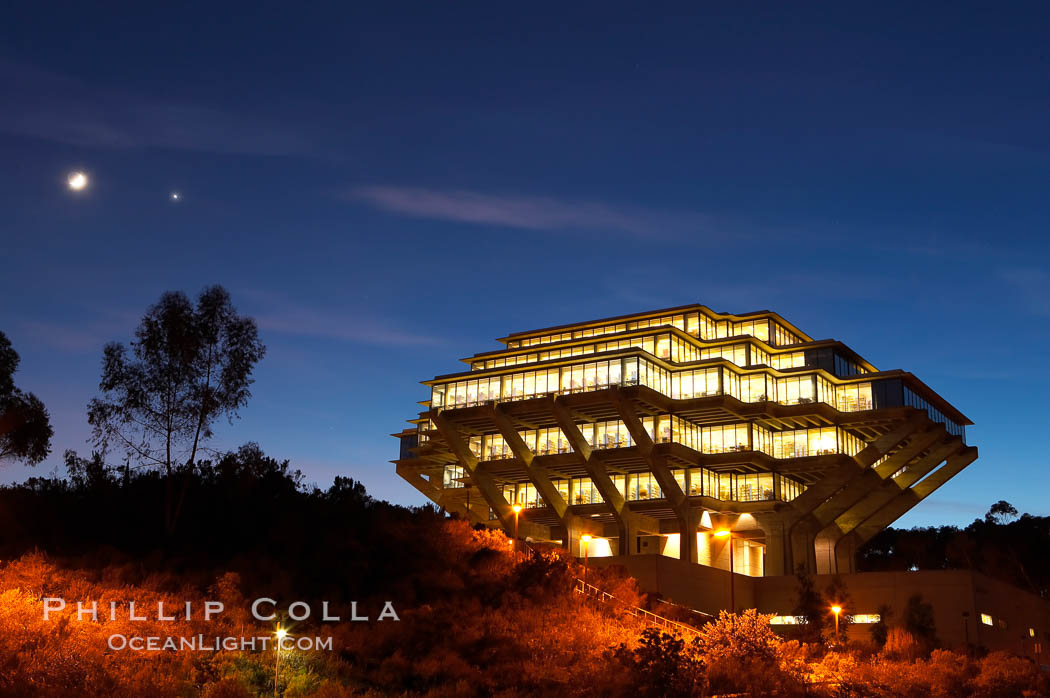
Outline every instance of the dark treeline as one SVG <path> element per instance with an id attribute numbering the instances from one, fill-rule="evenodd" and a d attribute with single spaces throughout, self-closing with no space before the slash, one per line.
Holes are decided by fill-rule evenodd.
<path id="1" fill-rule="evenodd" d="M 35 549 L 75 567 L 101 569 L 112 564 L 139 567 L 143 576 L 156 572 L 171 573 L 183 582 L 196 581 L 203 587 L 224 571 L 240 573 L 246 592 L 289 593 L 303 599 L 363 599 L 382 592 L 396 592 L 399 599 L 412 600 L 425 593 L 425 582 L 419 575 L 439 546 L 444 527 L 435 524 L 443 515 L 429 507 L 407 508 L 372 499 L 359 482 L 339 476 L 327 490 L 304 486 L 302 474 L 287 462 L 267 457 L 256 444 L 248 444 L 235 451 L 175 472 L 186 491 L 182 515 L 174 532 L 166 531 L 162 504 L 166 475 L 161 470 L 108 467 L 97 453 L 90 460 L 66 453 L 67 477 L 35 477 L 21 484 L 0 488 L 0 557 L 10 559 Z"/>
<path id="2" fill-rule="evenodd" d="M 950 526 L 904 529 L 889 528 L 879 533 L 860 552 L 857 560 L 859 571 L 876 571 L 917 569 L 971 569 L 1045 597 L 1050 597 L 1050 517 L 1033 516 L 1026 513 L 1018 517 L 1016 509 L 1006 502 L 1000 501 L 992 506 L 984 519 L 978 519 L 965 528 Z"/>

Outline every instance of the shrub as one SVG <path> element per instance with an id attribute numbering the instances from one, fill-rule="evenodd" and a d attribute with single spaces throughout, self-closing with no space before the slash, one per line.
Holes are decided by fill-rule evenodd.
<path id="1" fill-rule="evenodd" d="M 1031 661 L 1002 652 L 992 652 L 978 662 L 978 672 L 973 682 L 974 695 L 984 698 L 1005 698 L 1013 696 L 1037 696 L 1046 695 L 1050 687 L 1046 676 L 1040 672 Z"/>

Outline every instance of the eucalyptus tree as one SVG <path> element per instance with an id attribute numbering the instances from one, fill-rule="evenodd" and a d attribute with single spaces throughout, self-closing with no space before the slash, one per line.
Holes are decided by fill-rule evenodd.
<path id="1" fill-rule="evenodd" d="M 18 461 L 28 465 L 35 465 L 45 459 L 50 451 L 53 432 L 48 411 L 41 400 L 34 394 L 24 392 L 15 386 L 13 376 L 21 359 L 4 333 L 0 331 L 0 460 Z"/>
<path id="2" fill-rule="evenodd" d="M 95 446 L 104 450 L 119 449 L 138 467 L 160 468 L 165 476 L 164 523 L 168 535 L 174 534 L 188 487 L 198 463 L 198 454 L 205 452 L 216 421 L 223 416 L 231 422 L 251 396 L 252 371 L 265 352 L 254 319 L 237 314 L 227 291 L 217 284 L 201 291 L 195 307 L 183 292 L 167 292 L 144 314 L 129 348 L 116 341 L 105 346 L 99 396 L 92 400 L 87 409 Z"/>

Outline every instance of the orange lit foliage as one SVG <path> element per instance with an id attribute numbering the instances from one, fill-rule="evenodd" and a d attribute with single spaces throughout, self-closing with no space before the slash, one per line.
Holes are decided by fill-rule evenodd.
<path id="1" fill-rule="evenodd" d="M 771 615 L 763 615 L 753 609 L 737 614 L 721 612 L 717 620 L 703 627 L 698 638 L 699 649 L 708 664 L 708 683 L 712 693 L 748 692 L 752 694 L 789 693 L 802 689 L 802 677 L 797 674 L 799 645 L 795 642 L 783 642 L 773 631 L 769 623 Z"/>
<path id="2" fill-rule="evenodd" d="M 519 562 L 509 553 L 506 538 L 500 533 L 473 530 L 462 522 L 447 521 L 430 552 L 441 564 L 400 576 L 389 592 L 402 622 L 343 623 L 294 629 L 300 634 L 333 634 L 334 652 L 283 652 L 280 689 L 287 695 L 341 695 L 344 691 L 423 694 L 436 696 L 517 691 L 536 695 L 566 690 L 569 685 L 586 686 L 610 646 L 635 641 L 641 629 L 633 618 L 582 600 L 570 590 L 579 567 L 553 553 Z M 96 571 L 63 569 L 36 553 L 0 566 L 0 694 L 141 696 L 190 695 L 225 696 L 254 695 L 272 690 L 274 652 L 141 652 L 108 650 L 107 639 L 114 634 L 167 637 L 256 635 L 273 631 L 269 624 L 253 621 L 237 575 L 223 575 L 207 589 L 186 588 L 172 575 L 153 574 L 144 578 L 133 567 L 111 567 Z M 205 599 L 224 601 L 226 612 L 210 621 L 156 621 L 156 603 L 162 600 L 168 613 L 191 601 L 200 613 Z M 593 580 L 608 584 L 625 602 L 640 602 L 635 585 L 610 571 L 592 572 Z M 76 621 L 76 600 L 99 601 L 100 621 Z M 67 598 L 67 608 L 43 621 L 43 597 Z M 128 601 L 151 620 L 129 621 Z M 108 620 L 109 601 L 118 601 L 117 620 Z M 423 602 L 401 603 L 403 598 L 427 599 Z"/>
<path id="3" fill-rule="evenodd" d="M 722 615 L 690 642 L 649 629 L 617 608 L 585 601 L 570 590 L 580 565 L 554 550 L 521 562 L 512 557 L 503 534 L 473 530 L 462 522 L 448 521 L 423 535 L 432 536 L 426 564 L 395 560 L 398 576 L 388 589 L 402 622 L 320 624 L 293 629 L 298 635 L 332 633 L 335 652 L 284 652 L 280 690 L 285 696 L 400 695 L 410 696 L 681 695 L 746 692 L 757 695 L 916 696 L 927 698 L 1047 695 L 1046 679 L 1026 660 L 996 652 L 979 661 L 937 649 L 926 659 L 899 659 L 887 654 L 870 656 L 855 652 L 823 652 L 816 646 L 783 641 L 772 632 L 767 617 L 752 611 Z M 109 652 L 105 640 L 113 633 L 144 636 L 255 635 L 272 629 L 250 618 L 241 578 L 229 573 L 201 587 L 172 574 L 144 574 L 138 566 L 112 566 L 97 570 L 67 570 L 36 553 L 0 566 L 0 695 L 174 696 L 195 695 L 224 698 L 271 694 L 274 656 L 272 652 Z M 227 611 L 211 621 L 155 621 L 156 601 L 163 600 L 169 609 L 206 599 L 224 601 Z M 587 578 L 628 603 L 642 603 L 633 581 L 612 570 L 591 569 Z M 76 621 L 75 600 L 99 601 L 100 611 L 119 601 L 117 620 Z M 43 621 L 42 597 L 69 599 L 66 610 Z M 126 616 L 129 599 L 152 620 L 131 623 Z M 903 634 L 889 648 L 898 657 L 911 652 Z"/>

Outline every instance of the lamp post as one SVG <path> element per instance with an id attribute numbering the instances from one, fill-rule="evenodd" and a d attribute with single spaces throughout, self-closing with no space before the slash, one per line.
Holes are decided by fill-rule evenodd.
<path id="1" fill-rule="evenodd" d="M 834 615 L 835 621 L 835 639 L 836 645 L 839 644 L 839 616 L 842 610 L 842 607 L 838 605 L 834 605 L 830 608 Z"/>
<path id="2" fill-rule="evenodd" d="M 735 603 L 734 572 L 733 537 L 730 529 L 720 529 L 714 532 L 715 537 L 728 537 L 729 554 L 730 588 L 730 611 L 735 614 Z"/>
<path id="3" fill-rule="evenodd" d="M 514 515 L 514 531 L 513 535 L 515 551 L 517 553 L 518 529 L 519 516 L 522 509 L 522 505 L 515 503 L 512 507 Z"/>
<path id="4" fill-rule="evenodd" d="M 592 539 L 591 534 L 582 534 L 580 540 L 584 550 L 584 569 L 583 573 L 584 593 L 586 593 L 586 578 L 588 561 L 589 547 L 589 543 Z"/>
<path id="5" fill-rule="evenodd" d="M 281 648 L 281 643 L 287 634 L 287 630 L 283 628 L 278 623 L 278 627 L 275 633 L 277 640 L 277 646 L 275 668 L 274 694 L 275 698 L 278 694 L 279 667 Z"/>

